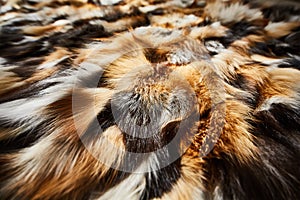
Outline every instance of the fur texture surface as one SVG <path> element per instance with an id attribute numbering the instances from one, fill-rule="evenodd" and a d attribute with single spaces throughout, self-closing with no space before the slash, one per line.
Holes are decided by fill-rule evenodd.
<path id="1" fill-rule="evenodd" d="M 218 200 L 271 199 L 300 199 L 300 5 L 295 1 L 280 2 L 274 1 L 222 0 L 149 0 L 1 0 L 0 9 L 0 199 L 6 200 L 35 199 L 87 199 L 91 200 L 120 199 Z"/>

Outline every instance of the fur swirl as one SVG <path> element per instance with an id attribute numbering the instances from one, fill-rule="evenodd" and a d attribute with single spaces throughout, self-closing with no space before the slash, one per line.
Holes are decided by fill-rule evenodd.
<path id="1" fill-rule="evenodd" d="M 168 0 L 164 1 L 112 0 L 0 0 L 0 199 L 6 200 L 35 199 L 87 199 L 91 200 L 120 199 L 208 200 L 231 199 L 239 200 L 250 199 L 300 199 L 300 5 L 295 1 L 279 2 L 275 1 L 219 0 Z"/>

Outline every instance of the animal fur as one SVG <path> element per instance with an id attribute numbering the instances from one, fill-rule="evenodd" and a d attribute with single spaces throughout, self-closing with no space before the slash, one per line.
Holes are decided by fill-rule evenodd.
<path id="1" fill-rule="evenodd" d="M 295 1 L 284 2 L 235 0 L 180 1 L 94 0 L 5 0 L 0 2 L 0 187 L 0 199 L 6 200 L 35 199 L 97 199 L 101 200 L 110 199 L 206 199 L 210 200 L 229 199 L 300 199 L 300 5 Z"/>

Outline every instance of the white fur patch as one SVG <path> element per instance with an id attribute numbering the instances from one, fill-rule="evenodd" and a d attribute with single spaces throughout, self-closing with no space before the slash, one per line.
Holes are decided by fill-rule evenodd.
<path id="1" fill-rule="evenodd" d="M 273 104 L 277 104 L 281 103 L 286 104 L 293 107 L 294 109 L 298 109 L 298 106 L 299 102 L 298 102 L 293 99 L 287 97 L 281 96 L 272 96 L 272 97 L 264 101 L 256 110 L 257 111 L 265 111 L 271 109 L 272 105 Z"/>
<path id="2" fill-rule="evenodd" d="M 122 1 L 120 0 L 100 0 L 101 5 L 113 5 L 118 3 Z"/>
<path id="3" fill-rule="evenodd" d="M 39 112 L 46 106 L 55 101 L 59 99 L 59 97 L 63 96 L 64 93 L 62 92 L 57 91 L 56 94 L 46 95 L 42 97 L 36 98 L 30 98 L 20 99 L 1 104 L 0 105 L 0 118 L 5 119 L 11 120 L 12 122 L 27 121 L 27 120 L 31 121 L 33 117 L 34 118 L 37 117 Z"/>
<path id="4" fill-rule="evenodd" d="M 119 184 L 107 191 L 104 195 L 97 199 L 98 200 L 109 200 L 114 199 L 131 200 L 139 200 L 141 197 L 146 187 L 146 180 L 144 174 L 140 174 L 134 173 L 128 177 Z M 139 167 L 143 169 L 144 166 Z"/>

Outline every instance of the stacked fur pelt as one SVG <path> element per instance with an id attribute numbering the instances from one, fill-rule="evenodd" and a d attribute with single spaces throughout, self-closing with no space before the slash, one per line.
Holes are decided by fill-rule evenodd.
<path id="1" fill-rule="evenodd" d="M 0 200 L 45 199 L 168 199 L 173 200 L 208 199 L 221 200 L 234 199 L 238 200 L 253 199 L 300 199 L 300 5 L 295 2 L 285 2 L 233 0 L 182 1 L 106 0 L 93 1 L 83 0 L 2 0 L 0 11 Z"/>

